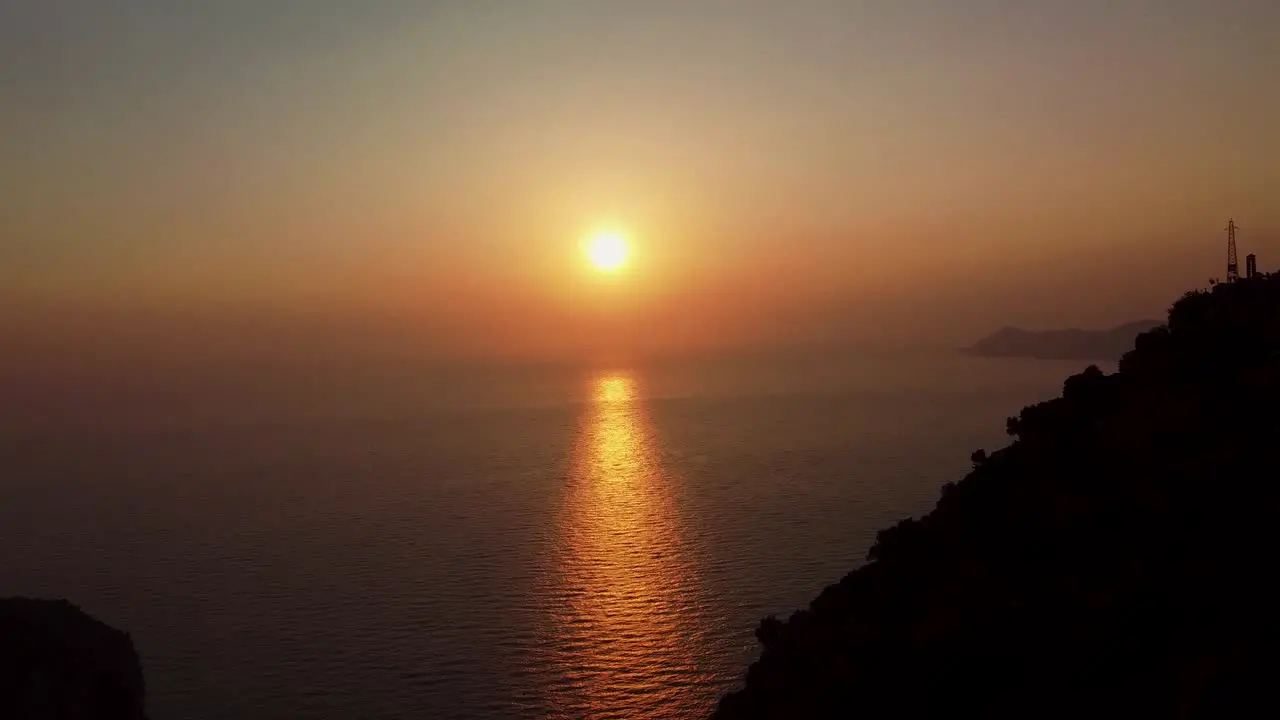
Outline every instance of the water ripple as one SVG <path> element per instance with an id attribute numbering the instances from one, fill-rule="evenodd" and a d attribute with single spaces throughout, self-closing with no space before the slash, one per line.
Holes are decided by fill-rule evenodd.
<path id="1" fill-rule="evenodd" d="M 583 412 L 556 526 L 561 530 L 546 564 L 551 569 L 539 589 L 542 635 L 531 659 L 546 670 L 544 706 L 550 718 L 681 717 L 708 707 L 706 697 L 696 698 L 687 692 L 690 677 L 698 677 L 704 619 L 695 609 L 703 604 L 697 582 L 700 572 L 694 557 L 688 552 L 675 504 L 679 479 L 663 467 L 655 432 L 640 400 L 633 376 L 608 374 L 594 380 L 591 404 Z"/>
<path id="2" fill-rule="evenodd" d="M 132 633 L 144 659 L 151 715 L 159 720 L 374 720 L 385 718 L 489 719 L 698 717 L 738 680 L 757 650 L 752 632 L 760 616 L 798 608 L 859 560 L 878 527 L 930 506 L 940 484 L 964 470 L 970 450 L 1003 439 L 1003 417 L 1034 397 L 909 402 L 875 395 L 653 399 L 638 377 L 620 373 L 589 379 L 588 403 L 433 415 L 394 422 L 311 424 L 159 434 L 96 425 L 79 436 L 66 429 L 25 443 L 0 442 L 0 594 L 71 597 L 97 616 Z"/>

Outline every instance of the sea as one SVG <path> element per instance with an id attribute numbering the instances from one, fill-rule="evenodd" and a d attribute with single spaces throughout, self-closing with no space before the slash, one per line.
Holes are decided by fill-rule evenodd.
<path id="1" fill-rule="evenodd" d="M 101 620 L 130 633 L 143 662 L 149 715 L 155 720 L 697 718 L 710 712 L 721 694 L 739 685 L 758 650 L 753 631 L 766 615 L 787 616 L 861 563 L 878 530 L 932 508 L 942 484 L 964 476 L 972 450 L 1006 445 L 1005 418 L 1029 403 L 1058 395 L 1062 381 L 1084 363 L 978 359 L 942 353 L 758 362 L 724 360 L 642 367 L 619 364 L 566 368 L 483 368 L 444 374 L 401 366 L 385 372 L 291 373 L 255 382 L 224 382 L 214 378 L 85 382 L 28 387 L 0 426 L 0 596 L 68 598 Z"/>

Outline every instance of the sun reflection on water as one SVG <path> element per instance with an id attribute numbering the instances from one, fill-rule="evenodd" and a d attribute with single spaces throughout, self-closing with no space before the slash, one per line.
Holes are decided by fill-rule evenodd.
<path id="1" fill-rule="evenodd" d="M 662 471 L 656 437 L 647 418 L 633 376 L 615 373 L 593 380 L 591 403 L 585 412 L 566 488 L 559 534 L 558 580 L 550 654 L 558 680 L 551 689 L 550 715 L 561 718 L 683 717 L 705 710 L 705 698 L 688 686 L 688 678 L 701 676 L 698 657 L 699 615 L 693 587 L 696 574 L 681 542 L 672 479 Z"/>

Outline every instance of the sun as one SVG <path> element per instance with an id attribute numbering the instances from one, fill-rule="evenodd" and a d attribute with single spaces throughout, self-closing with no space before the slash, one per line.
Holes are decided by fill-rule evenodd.
<path id="1" fill-rule="evenodd" d="M 630 247 L 624 235 L 616 230 L 608 230 L 599 232 L 591 236 L 584 244 L 584 251 L 592 267 L 601 272 L 609 273 L 618 271 L 626 266 L 630 258 Z"/>

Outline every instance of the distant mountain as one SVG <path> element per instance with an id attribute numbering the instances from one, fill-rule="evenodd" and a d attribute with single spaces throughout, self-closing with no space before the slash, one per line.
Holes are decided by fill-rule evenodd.
<path id="1" fill-rule="evenodd" d="M 1005 327 L 964 349 L 964 353 L 978 357 L 1001 358 L 1015 357 L 1048 360 L 1118 360 L 1122 354 L 1132 349 L 1137 336 L 1162 324 L 1158 320 L 1142 320 L 1125 324 L 1109 330 L 1085 330 L 1075 329 L 1044 331 L 1031 331 L 1013 327 Z"/>

